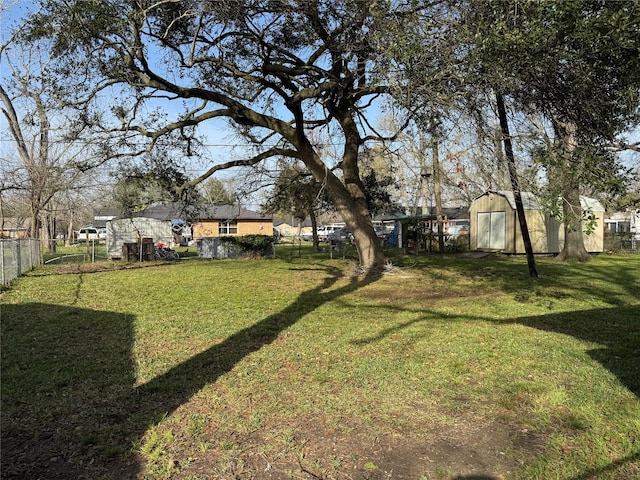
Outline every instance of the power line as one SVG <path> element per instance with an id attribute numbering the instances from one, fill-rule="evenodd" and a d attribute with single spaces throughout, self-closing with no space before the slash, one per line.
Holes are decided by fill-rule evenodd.
<path id="1" fill-rule="evenodd" d="M 255 147 L 257 146 L 270 148 L 279 146 L 279 143 L 271 144 L 241 143 L 200 143 L 200 146 L 207 147 Z M 94 143 L 90 141 L 75 140 L 71 141 L 57 140 L 48 140 L 49 144 L 70 144 L 93 145 Z M 316 143 L 317 146 L 343 146 L 345 142 L 324 142 L 322 143 Z M 9 143 L 15 143 L 15 140 L 7 138 L 6 139 L 0 138 L 0 142 Z M 144 146 L 147 144 L 141 143 L 135 143 L 131 146 Z"/>

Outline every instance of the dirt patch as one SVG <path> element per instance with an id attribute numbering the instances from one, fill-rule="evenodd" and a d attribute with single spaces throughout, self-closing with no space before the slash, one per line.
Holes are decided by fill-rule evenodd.
<path id="1" fill-rule="evenodd" d="M 166 264 L 162 263 L 142 263 L 138 262 L 134 263 L 116 263 L 109 261 L 103 261 L 99 262 L 75 263 L 56 265 L 51 265 L 47 274 L 66 274 L 93 273 L 109 271 L 124 270 L 157 267 Z"/>
<path id="2" fill-rule="evenodd" d="M 282 480 L 286 479 L 365 480 L 437 478 L 442 479 L 508 479 L 519 464 L 507 453 L 519 448 L 514 442 L 518 432 L 502 424 L 478 425 L 461 423 L 457 426 L 424 429 L 417 428 L 412 431 L 380 434 L 373 426 L 344 431 L 325 430 L 323 424 L 306 419 L 295 425 L 286 425 L 291 437 L 277 449 L 273 449 L 274 441 L 268 432 L 238 438 L 243 448 L 234 455 L 215 449 L 196 458 L 174 478 L 222 478 Z"/>

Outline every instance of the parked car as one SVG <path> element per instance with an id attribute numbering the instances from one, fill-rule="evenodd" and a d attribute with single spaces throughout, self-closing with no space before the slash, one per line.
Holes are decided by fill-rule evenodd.
<path id="1" fill-rule="evenodd" d="M 374 225 L 374 229 L 378 238 L 382 240 L 383 240 L 390 236 L 391 232 L 387 230 L 384 226 L 380 225 Z"/>
<path id="2" fill-rule="evenodd" d="M 332 242 L 340 242 L 351 241 L 353 237 L 350 230 L 346 227 L 343 227 L 334 231 L 327 235 L 327 241 Z"/>
<path id="3" fill-rule="evenodd" d="M 98 229 L 93 227 L 83 227 L 76 232 L 76 236 L 77 242 L 97 241 L 100 240 Z"/>
<path id="4" fill-rule="evenodd" d="M 317 228 L 317 232 L 318 238 L 320 242 L 329 242 L 329 235 L 343 228 L 344 228 L 344 224 L 331 224 L 329 225 L 324 225 Z M 313 236 L 311 231 L 308 231 L 302 234 L 302 239 L 306 241 L 313 241 Z"/>
<path id="5" fill-rule="evenodd" d="M 319 240 L 322 242 L 329 242 L 329 235 L 343 228 L 345 228 L 344 224 L 329 224 L 331 225 L 326 225 L 319 227 L 317 231 Z"/>

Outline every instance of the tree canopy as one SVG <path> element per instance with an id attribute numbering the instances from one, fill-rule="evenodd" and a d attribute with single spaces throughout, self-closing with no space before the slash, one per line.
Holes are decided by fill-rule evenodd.
<path id="1" fill-rule="evenodd" d="M 640 5 L 632 1 L 606 2 L 593 0 L 543 1 L 493 1 L 469 0 L 463 8 L 463 33 L 469 46 L 468 77 L 476 84 L 510 98 L 515 109 L 528 115 L 539 115 L 550 128 L 536 150 L 537 159 L 546 167 L 549 196 L 560 199 L 565 231 L 564 249 L 560 258 L 589 259 L 583 244 L 581 221 L 583 216 L 579 198 L 584 186 L 596 190 L 621 191 L 620 171 L 608 150 L 619 136 L 637 123 L 640 113 Z"/>
<path id="2" fill-rule="evenodd" d="M 396 123 L 400 131 L 412 120 L 432 136 L 436 125 L 446 130 L 459 112 L 488 123 L 497 91 L 520 118 L 539 116 L 552 133 L 544 161 L 551 186 L 553 178 L 569 178 L 562 193 L 567 205 L 574 206 L 576 193 L 612 161 L 602 149 L 626 143 L 619 135 L 638 122 L 640 92 L 640 6 L 636 1 L 604 2 L 596 0 L 423 0 L 406 3 L 352 0 L 193 0 L 127 1 L 42 0 L 42 9 L 29 20 L 28 39 L 48 38 L 56 58 L 56 95 L 79 110 L 73 128 L 92 135 L 104 158 L 127 158 L 164 148 L 178 150 L 185 159 L 206 154 L 201 138 L 209 124 L 226 121 L 247 146 L 240 157 L 213 159 L 204 173 L 173 187 L 177 197 L 222 169 L 276 162 L 285 157 L 299 163 L 319 183 L 353 233 L 362 266 L 368 271 L 386 265 L 373 228 L 370 172 L 362 162 L 371 142 L 397 139 L 396 131 L 380 133 L 372 120 L 383 111 L 398 107 L 403 114 Z M 340 149 L 338 157 L 326 156 L 318 137 Z"/>
<path id="3" fill-rule="evenodd" d="M 80 120 L 110 135 L 110 150 L 115 156 L 124 153 L 123 146 L 135 151 L 139 135 L 147 139 L 140 151 L 161 143 L 168 132 L 180 132 L 184 137 L 185 154 L 191 154 L 197 143 L 193 128 L 203 122 L 223 118 L 231 120 L 236 129 L 257 148 L 248 158 L 216 164 L 195 181 L 200 181 L 226 166 L 255 164 L 281 155 L 299 160 L 321 182 L 354 235 L 361 262 L 367 269 L 385 264 L 371 221 L 358 167 L 359 151 L 366 142 L 379 137 L 365 113 L 373 109 L 376 98 L 389 92 L 387 81 L 379 73 L 379 50 L 371 37 L 384 30 L 385 22 L 396 13 L 393 4 L 348 0 L 252 1 L 112 2 L 59 1 L 45 1 L 45 8 L 32 22 L 32 35 L 52 36 L 61 62 L 61 94 L 84 108 Z M 343 145 L 338 174 L 322 159 L 308 132 L 325 128 L 333 142 Z M 148 110 L 167 100 L 182 104 L 185 108 L 171 119 L 148 114 Z M 111 100 L 108 109 L 99 101 L 107 95 Z"/>

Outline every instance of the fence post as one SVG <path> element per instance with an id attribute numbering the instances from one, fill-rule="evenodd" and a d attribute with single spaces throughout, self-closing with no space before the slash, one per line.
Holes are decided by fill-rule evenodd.
<path id="1" fill-rule="evenodd" d="M 16 244 L 16 254 L 17 252 L 16 259 L 16 275 L 18 278 L 21 274 L 22 270 L 21 268 L 22 260 L 21 255 L 22 257 L 21 248 L 21 242 L 19 239 Z"/>
<path id="2" fill-rule="evenodd" d="M 0 252 L 2 261 L 1 268 L 2 271 L 1 275 L 2 285 L 3 287 L 6 283 L 5 271 L 5 243 L 4 241 L 0 241 Z"/>

